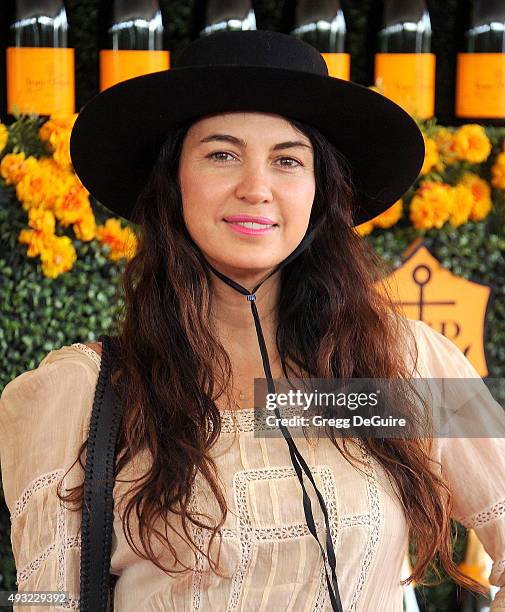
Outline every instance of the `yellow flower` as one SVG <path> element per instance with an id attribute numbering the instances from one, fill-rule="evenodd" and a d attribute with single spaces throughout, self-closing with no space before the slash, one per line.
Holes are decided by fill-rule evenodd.
<path id="1" fill-rule="evenodd" d="M 21 229 L 18 238 L 19 243 L 28 245 L 27 256 L 30 257 L 34 257 L 40 255 L 43 249 L 46 248 L 51 239 L 51 236 L 39 230 L 27 229 Z"/>
<path id="2" fill-rule="evenodd" d="M 455 163 L 458 158 L 455 149 L 454 133 L 449 129 L 441 126 L 436 132 L 433 137 L 437 147 L 440 163 L 437 169 L 443 172 L 444 167 Z"/>
<path id="3" fill-rule="evenodd" d="M 49 209 L 53 208 L 58 198 L 66 192 L 71 184 L 75 183 L 71 174 L 62 171 L 55 161 L 49 158 L 43 158 L 39 160 L 31 157 L 24 162 L 24 171 L 21 178 L 16 185 L 16 190 L 17 196 L 23 207 L 26 210 L 34 206 L 38 207 L 42 206 Z"/>
<path id="4" fill-rule="evenodd" d="M 53 152 L 53 159 L 64 168 L 70 169 L 71 163 L 69 147 L 70 139 L 70 134 L 74 123 L 77 117 L 77 113 L 70 116 L 51 116 L 49 120 L 44 123 L 39 130 L 39 137 L 44 141 L 49 143 Z"/>
<path id="5" fill-rule="evenodd" d="M 3 151 L 6 146 L 8 142 L 9 136 L 9 131 L 6 125 L 2 123 L 0 123 L 0 152 Z"/>
<path id="6" fill-rule="evenodd" d="M 471 189 L 462 183 L 458 183 L 454 189 L 454 205 L 449 218 L 449 222 L 455 227 L 457 227 L 468 221 L 474 202 Z"/>
<path id="7" fill-rule="evenodd" d="M 101 225 L 96 228 L 96 236 L 102 245 L 108 245 L 110 249 L 109 257 L 112 261 L 116 261 L 124 257 L 130 258 L 134 256 L 137 248 L 137 239 L 133 231 L 129 227 L 121 228 L 120 221 L 115 218 L 109 218 L 104 225 Z"/>
<path id="8" fill-rule="evenodd" d="M 491 169 L 492 177 L 491 182 L 494 187 L 501 189 L 505 189 L 505 151 L 498 154 L 495 159 L 494 163 Z M 504 142 L 504 150 L 505 148 L 505 140 Z"/>
<path id="9" fill-rule="evenodd" d="M 52 212 L 43 208 L 31 207 L 28 213 L 28 222 L 29 226 L 36 230 L 37 230 L 46 235 L 53 235 L 55 232 L 55 218 Z"/>
<path id="10" fill-rule="evenodd" d="M 74 183 L 67 191 L 56 198 L 54 208 L 55 215 L 58 219 L 62 226 L 66 227 L 70 224 L 76 223 L 82 220 L 91 210 L 88 194 L 80 185 Z"/>
<path id="11" fill-rule="evenodd" d="M 403 212 L 403 202 L 401 198 L 385 211 L 378 216 L 371 220 L 371 222 L 374 226 L 386 229 L 396 224 L 402 216 Z"/>
<path id="12" fill-rule="evenodd" d="M 88 214 L 87 212 L 78 222 L 73 224 L 73 227 L 76 238 L 80 240 L 85 242 L 90 241 L 95 238 L 96 228 L 96 223 L 94 215 L 90 207 Z"/>
<path id="13" fill-rule="evenodd" d="M 454 203 L 454 195 L 453 188 L 447 184 L 427 181 L 421 181 L 420 186 L 410 202 L 410 219 L 415 227 L 419 229 L 441 228 L 448 219 L 453 209 Z"/>
<path id="14" fill-rule="evenodd" d="M 22 203 L 24 209 L 27 210 L 32 207 L 46 207 L 46 194 L 44 177 L 40 171 L 30 173 L 26 173 L 16 186 L 16 192 L 18 200 Z"/>
<path id="15" fill-rule="evenodd" d="M 41 252 L 42 271 L 46 277 L 55 278 L 60 274 L 68 271 L 72 269 L 74 263 L 77 258 L 76 252 L 71 240 L 68 236 L 53 236 L 50 242 L 45 244 Z"/>
<path id="16" fill-rule="evenodd" d="M 28 249 L 27 254 L 30 258 L 39 255 L 42 251 L 51 242 L 55 229 L 55 219 L 53 213 L 43 208 L 32 207 L 28 213 L 28 223 L 32 229 L 25 229 L 21 230 L 18 237 L 18 241 L 23 244 L 28 244 Z"/>
<path id="17" fill-rule="evenodd" d="M 57 180 L 66 184 L 72 184 L 76 182 L 73 173 L 61 167 L 61 166 L 57 161 L 50 157 L 43 157 L 38 160 L 38 163 L 41 169 L 51 175 L 51 179 L 57 179 Z"/>
<path id="18" fill-rule="evenodd" d="M 39 136 L 41 140 L 48 141 L 52 134 L 64 131 L 71 131 L 71 130 L 79 113 L 75 113 L 72 115 L 52 115 L 39 129 Z"/>
<path id="19" fill-rule="evenodd" d="M 374 225 L 371 221 L 368 221 L 354 227 L 354 229 L 359 235 L 364 236 L 365 236 L 371 233 L 373 229 Z"/>
<path id="20" fill-rule="evenodd" d="M 26 171 L 25 154 L 23 152 L 15 154 L 8 154 L 3 157 L 0 163 L 0 173 L 7 184 L 16 184 L 22 177 Z"/>
<path id="21" fill-rule="evenodd" d="M 65 139 L 58 142 L 54 149 L 53 158 L 63 167 L 70 168 L 72 164 L 70 154 L 70 149 L 69 134 Z"/>
<path id="22" fill-rule="evenodd" d="M 491 201 L 480 200 L 482 201 L 474 202 L 474 204 L 469 218 L 473 221 L 478 221 L 484 219 L 489 213 L 491 211 L 492 205 Z"/>
<path id="23" fill-rule="evenodd" d="M 437 144 L 433 138 L 427 137 L 423 132 L 423 137 L 425 145 L 425 157 L 423 165 L 421 169 L 420 174 L 422 175 L 426 174 L 432 170 L 437 168 L 440 162 L 438 151 Z"/>
<path id="24" fill-rule="evenodd" d="M 470 220 L 475 221 L 480 221 L 488 215 L 492 208 L 491 189 L 488 183 L 481 177 L 474 173 L 466 172 L 463 176 L 460 182 L 469 188 L 472 195 L 473 203 L 470 215 Z"/>
<path id="25" fill-rule="evenodd" d="M 468 161 L 472 163 L 480 163 L 486 160 L 491 152 L 492 146 L 483 126 L 476 124 L 467 124 L 458 128 L 454 136 L 454 149 L 458 159 Z"/>

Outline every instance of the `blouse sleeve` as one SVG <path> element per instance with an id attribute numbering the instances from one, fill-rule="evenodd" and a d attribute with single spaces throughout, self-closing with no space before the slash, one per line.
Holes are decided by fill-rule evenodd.
<path id="1" fill-rule="evenodd" d="M 90 361 L 69 345 L 48 353 L 36 369 L 22 373 L 7 384 L 0 397 L 0 466 L 5 500 L 10 513 L 11 527 L 11 542 L 16 566 L 18 591 L 69 591 L 70 608 L 79 608 L 80 552 L 80 512 L 70 510 L 75 506 L 68 502 L 62 505 L 56 494 L 56 486 L 77 458 L 80 445 L 86 439 L 97 376 Z M 83 471 L 78 461 L 63 480 L 62 492 L 83 482 Z M 41 610 L 55 609 L 41 606 Z"/>
<path id="2" fill-rule="evenodd" d="M 422 322 L 416 322 L 416 334 L 423 375 L 432 378 L 453 378 L 480 379 L 471 381 L 470 414 L 477 431 L 490 433 L 484 437 L 434 437 L 433 451 L 434 457 L 441 465 L 441 470 L 452 493 L 453 499 L 453 512 L 452 517 L 468 529 L 472 528 L 494 562 L 488 581 L 493 585 L 501 587 L 491 604 L 490 612 L 505 611 L 505 531 L 505 440 L 504 433 L 505 411 L 495 400 L 471 363 L 454 343 Z M 474 392 L 481 387 L 480 393 Z"/>

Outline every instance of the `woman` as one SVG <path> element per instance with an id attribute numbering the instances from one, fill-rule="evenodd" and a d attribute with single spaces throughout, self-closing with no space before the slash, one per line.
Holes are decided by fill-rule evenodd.
<path id="1" fill-rule="evenodd" d="M 505 586 L 505 445 L 502 439 L 405 439 L 373 438 L 337 440 L 334 431 L 315 441 L 291 437 L 285 428 L 276 438 L 253 435 L 253 378 L 277 379 L 292 376 L 303 378 L 475 378 L 476 372 L 455 345 L 423 323 L 403 319 L 376 283 L 384 271 L 354 227 L 388 208 L 417 177 L 424 153 L 420 132 L 408 115 L 393 103 L 364 87 L 328 78 L 323 59 L 312 47 L 282 34 L 258 31 L 217 34 L 190 44 L 174 70 L 131 80 L 102 93 L 83 109 L 74 127 L 71 150 L 74 166 L 85 186 L 105 205 L 140 225 L 139 250 L 124 272 L 125 309 L 116 331 L 120 351 L 113 379 L 123 412 L 119 441 L 111 572 L 118 576 L 114 596 L 114 610 L 402 610 L 401 566 L 410 534 L 418 553 L 412 577 L 420 581 L 437 551 L 447 573 L 460 584 L 478 588 L 458 571 L 451 557 L 450 516 L 475 529 L 494 561 L 490 582 Z M 22 374 L 4 388 L 0 410 L 0 452 L 6 501 L 12 514 L 12 539 L 20 589 L 70 590 L 71 607 L 79 607 L 79 514 L 58 501 L 82 503 L 82 472 L 76 462 L 85 450 L 90 412 L 100 365 L 100 346 L 77 343 L 50 352 L 36 369 Z M 405 397 L 389 397 L 391 407 L 412 416 L 414 405 Z M 239 223 L 245 215 L 273 226 L 259 234 Z M 505 591 L 498 593 L 491 610 L 505 609 Z M 301 503 L 304 488 L 312 506 Z M 322 543 L 329 564 L 322 564 Z"/>

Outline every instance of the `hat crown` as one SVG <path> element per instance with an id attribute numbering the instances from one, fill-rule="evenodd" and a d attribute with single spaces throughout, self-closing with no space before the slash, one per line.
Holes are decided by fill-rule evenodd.
<path id="1" fill-rule="evenodd" d="M 320 53 L 315 48 L 294 36 L 268 30 L 221 31 L 204 36 L 190 43 L 184 50 L 174 64 L 174 68 L 184 68 L 198 66 L 219 66 L 226 65 L 259 66 L 294 70 L 312 73 L 322 76 L 328 76 L 327 65 Z"/>

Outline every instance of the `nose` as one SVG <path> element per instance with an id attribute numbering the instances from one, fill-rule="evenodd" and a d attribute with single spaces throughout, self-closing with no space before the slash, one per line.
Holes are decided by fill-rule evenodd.
<path id="1" fill-rule="evenodd" d="M 273 195 L 268 176 L 267 171 L 257 164 L 252 164 L 248 167 L 244 167 L 241 177 L 236 188 L 236 194 L 239 199 L 244 199 L 253 204 L 272 201 Z"/>

